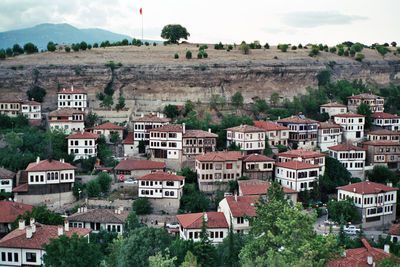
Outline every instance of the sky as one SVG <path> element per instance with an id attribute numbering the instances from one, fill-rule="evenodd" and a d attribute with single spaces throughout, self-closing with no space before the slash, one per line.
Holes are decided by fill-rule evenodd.
<path id="1" fill-rule="evenodd" d="M 168 24 L 180 24 L 185 27 L 190 34 L 188 42 L 205 43 L 239 43 L 243 41 L 250 42 L 257 40 L 263 44 L 267 42 L 273 45 L 281 43 L 288 43 L 292 44 L 321 43 L 332 45 L 347 41 L 360 42 L 366 44 L 390 42 L 395 41 L 400 44 L 400 21 L 398 13 L 400 9 L 400 0 L 334 0 L 330 1 L 316 0 L 255 0 L 249 1 L 227 0 L 137 0 L 32 0 L 0 0 L 0 32 L 30 27 L 42 23 L 67 23 L 79 28 L 99 28 L 141 39 L 142 20 L 144 39 L 161 40 L 160 34 L 163 27 Z M 139 8 L 143 8 L 143 16 L 139 12 Z"/>

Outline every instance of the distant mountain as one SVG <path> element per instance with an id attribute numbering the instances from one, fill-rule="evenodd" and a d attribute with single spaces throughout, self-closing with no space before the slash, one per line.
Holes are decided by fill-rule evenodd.
<path id="1" fill-rule="evenodd" d="M 0 49 L 11 47 L 17 43 L 22 46 L 27 43 L 31 42 L 38 46 L 39 50 L 43 49 L 47 49 L 47 42 L 52 41 L 59 44 L 64 43 L 75 43 L 83 41 L 91 44 L 108 40 L 109 42 L 121 41 L 126 38 L 131 42 L 132 37 L 125 35 L 114 33 L 109 31 L 96 28 L 88 29 L 79 29 L 68 24 L 52 24 L 46 23 L 37 25 L 31 28 L 28 28 L 3 32 L 0 32 Z"/>

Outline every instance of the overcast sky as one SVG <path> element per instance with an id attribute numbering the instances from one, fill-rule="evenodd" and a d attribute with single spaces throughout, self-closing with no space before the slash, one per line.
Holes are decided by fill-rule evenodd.
<path id="1" fill-rule="evenodd" d="M 161 27 L 168 24 L 180 24 L 186 28 L 190 34 L 189 41 L 193 42 L 214 43 L 220 41 L 227 43 L 258 40 L 262 43 L 268 42 L 272 44 L 285 43 L 325 43 L 332 45 L 348 40 L 361 42 L 366 44 L 396 41 L 400 44 L 400 20 L 398 15 L 400 8 L 400 0 L 334 0 L 330 1 L 316 0 L 252 0 L 229 0 L 195 0 L 85 0 L 0 0 L 0 32 L 34 26 L 41 23 L 68 23 L 79 28 L 100 28 L 135 37 L 141 39 L 142 18 L 139 13 L 139 8 L 143 8 L 144 39 L 160 40 Z"/>

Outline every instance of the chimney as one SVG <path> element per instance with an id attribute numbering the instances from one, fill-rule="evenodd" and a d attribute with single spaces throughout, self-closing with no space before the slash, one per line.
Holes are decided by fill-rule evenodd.
<path id="1" fill-rule="evenodd" d="M 372 266 L 373 262 L 373 257 L 371 256 L 367 256 L 367 264 Z"/>
<path id="2" fill-rule="evenodd" d="M 237 194 L 236 190 L 234 194 L 235 200 L 236 203 L 237 201 Z"/>
<path id="3" fill-rule="evenodd" d="M 34 98 L 31 98 L 31 101 L 34 101 Z"/>
<path id="4" fill-rule="evenodd" d="M 157 112 L 157 117 L 160 117 L 160 112 Z"/>
<path id="5" fill-rule="evenodd" d="M 141 115 L 142 119 L 144 116 L 144 114 L 142 112 Z"/>
<path id="6" fill-rule="evenodd" d="M 87 212 L 87 207 L 85 207 L 87 206 L 83 207 L 83 212 Z"/>
<path id="7" fill-rule="evenodd" d="M 26 229 L 26 238 L 28 239 L 32 238 L 32 228 L 29 226 L 27 226 Z"/>
<path id="8" fill-rule="evenodd" d="M 208 128 L 208 132 L 211 133 L 211 128 Z"/>
<path id="9" fill-rule="evenodd" d="M 64 228 L 65 232 L 68 232 L 69 230 L 69 223 L 66 219 L 64 222 Z"/>
<path id="10" fill-rule="evenodd" d="M 205 222 L 207 222 L 208 221 L 208 217 L 206 212 L 204 212 L 203 217 Z"/>
<path id="11" fill-rule="evenodd" d="M 384 247 L 384 252 L 388 253 L 389 255 L 390 251 L 390 245 L 389 244 L 385 244 Z"/>
<path id="12" fill-rule="evenodd" d="M 72 84 L 71 89 L 72 92 L 74 89 Z"/>
<path id="13" fill-rule="evenodd" d="M 35 222 L 35 218 L 30 218 L 30 225 L 32 226 Z"/>
<path id="14" fill-rule="evenodd" d="M 63 158 L 61 159 L 60 160 L 61 163 L 65 163 L 65 161 Z"/>
<path id="15" fill-rule="evenodd" d="M 22 230 L 24 230 L 25 226 L 25 220 L 21 219 L 19 219 L 19 228 L 17 229 Z"/>
<path id="16" fill-rule="evenodd" d="M 182 123 L 182 129 L 184 135 L 185 133 L 185 123 Z"/>
<path id="17" fill-rule="evenodd" d="M 36 162 L 37 163 L 41 162 L 40 161 L 40 157 L 37 157 Z"/>
<path id="18" fill-rule="evenodd" d="M 62 225 L 58 225 L 58 236 L 64 235 L 63 234 L 63 226 Z"/>
<path id="19" fill-rule="evenodd" d="M 117 211 L 117 214 L 121 214 L 121 210 L 119 208 Z"/>
<path id="20" fill-rule="evenodd" d="M 392 182 L 388 182 L 387 185 L 389 187 L 393 187 L 393 186 Z"/>
<path id="21" fill-rule="evenodd" d="M 114 213 L 115 211 L 115 214 L 118 214 L 118 209 L 115 209 Z"/>
<path id="22" fill-rule="evenodd" d="M 36 231 L 35 218 L 30 218 L 30 225 L 32 228 L 32 233 L 35 233 Z"/>

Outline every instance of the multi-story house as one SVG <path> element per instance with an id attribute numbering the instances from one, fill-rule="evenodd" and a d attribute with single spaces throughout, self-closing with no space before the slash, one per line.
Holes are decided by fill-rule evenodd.
<path id="1" fill-rule="evenodd" d="M 229 226 L 223 212 L 207 212 L 203 213 L 195 213 L 176 215 L 177 219 L 179 223 L 179 234 L 181 239 L 188 240 L 192 240 L 195 242 L 201 241 L 201 236 L 200 236 L 203 220 L 205 221 L 209 239 L 213 244 L 221 243 L 225 237 L 227 237 L 229 229 Z"/>
<path id="2" fill-rule="evenodd" d="M 7 192 L 11 193 L 14 183 L 16 174 L 15 173 L 3 168 L 0 168 L 0 192 Z"/>
<path id="3" fill-rule="evenodd" d="M 62 90 L 57 92 L 58 98 L 58 109 L 67 108 L 72 108 L 77 109 L 83 111 L 87 108 L 87 94 L 84 90 L 75 89 L 72 85 L 70 89 L 65 89 L 65 88 Z"/>
<path id="4" fill-rule="evenodd" d="M 230 196 L 226 197 L 222 200 L 220 202 L 218 206 L 218 211 L 223 213 L 230 228 L 232 228 L 233 232 L 248 234 L 250 230 L 249 220 L 248 222 L 247 216 L 252 217 L 256 216 L 255 208 L 255 204 L 259 197 L 255 195 L 249 196 L 240 196 L 234 195 L 236 196 Z"/>
<path id="5" fill-rule="evenodd" d="M 289 128 L 286 127 L 278 124 L 271 121 L 254 121 L 254 126 L 256 127 L 264 130 L 267 138 L 268 138 L 268 144 L 273 146 L 280 145 L 286 146 L 288 145 L 289 133 Z"/>
<path id="6" fill-rule="evenodd" d="M 290 161 L 286 162 L 279 162 L 275 164 L 275 180 L 283 186 L 297 191 L 301 191 L 310 190 L 314 188 L 314 183 L 318 183 L 320 174 L 318 165 L 314 165 L 309 163 L 298 161 Z"/>
<path id="7" fill-rule="evenodd" d="M 139 154 L 139 142 L 135 142 L 134 137 L 134 133 L 132 132 L 128 132 L 128 133 L 124 140 L 122 141 L 124 157 L 132 157 Z"/>
<path id="8" fill-rule="evenodd" d="M 275 163 L 274 159 L 268 157 L 263 155 L 257 154 L 251 154 L 247 155 L 242 158 L 243 166 L 242 168 L 243 172 L 243 176 L 246 176 L 252 179 L 261 179 L 266 180 L 272 176 L 274 164 Z"/>
<path id="9" fill-rule="evenodd" d="M 78 212 L 71 215 L 67 218 L 70 227 L 92 229 L 94 233 L 98 232 L 101 230 L 105 230 L 109 232 L 115 232 L 119 234 L 123 234 L 125 221 L 129 214 L 129 211 L 127 211 L 122 208 L 118 208 L 113 210 L 105 209 L 87 209 L 86 207 L 78 208 Z"/>
<path id="10" fill-rule="evenodd" d="M 320 122 L 318 126 L 318 146 L 320 147 L 321 151 L 327 151 L 328 147 L 337 145 L 341 143 L 342 141 L 343 133 L 343 129 L 340 125 L 328 122 Z"/>
<path id="11" fill-rule="evenodd" d="M 328 148 L 329 156 L 338 160 L 352 175 L 354 177 L 364 178 L 364 172 L 366 156 L 366 149 L 349 144 L 340 144 L 335 146 Z"/>
<path id="12" fill-rule="evenodd" d="M 396 170 L 400 168 L 400 143 L 394 142 L 387 140 L 378 140 L 374 141 L 368 141 L 363 144 L 367 151 L 367 165 L 382 165 L 386 166 L 391 169 L 395 169 Z"/>
<path id="13" fill-rule="evenodd" d="M 128 158 L 123 158 L 118 164 L 115 168 L 116 174 L 119 175 L 119 180 L 125 180 L 131 178 L 136 178 L 153 172 L 160 171 L 164 171 L 165 167 L 165 163 L 156 161 L 143 160 Z"/>
<path id="14" fill-rule="evenodd" d="M 390 225 L 396 218 L 397 188 L 386 186 L 381 184 L 368 181 L 358 183 L 352 184 L 336 188 L 338 189 L 337 195 L 338 201 L 346 200 L 348 198 L 353 199 L 354 204 L 359 211 L 362 222 L 362 228 L 370 227 Z"/>
<path id="15" fill-rule="evenodd" d="M 216 140 L 218 136 L 217 134 L 211 133 L 211 128 L 207 131 L 199 130 L 186 130 L 183 136 L 183 155 L 188 159 L 193 159 L 197 155 L 215 151 L 216 144 Z"/>
<path id="16" fill-rule="evenodd" d="M 83 159 L 87 159 L 91 157 L 97 157 L 97 140 L 99 136 L 98 134 L 92 134 L 94 133 L 80 131 L 67 137 L 66 137 L 68 145 L 68 153 L 70 154 L 74 154 L 75 156 L 74 160 Z"/>
<path id="17" fill-rule="evenodd" d="M 267 181 L 256 179 L 253 179 L 249 180 L 238 180 L 238 186 L 239 196 L 266 196 L 268 187 L 271 187 L 271 183 Z M 286 199 L 290 200 L 295 204 L 297 201 L 297 199 L 299 191 L 294 190 L 290 188 L 284 187 L 280 187 L 283 189 L 285 196 Z"/>
<path id="18" fill-rule="evenodd" d="M 400 141 L 400 132 L 395 132 L 384 129 L 385 130 L 379 130 L 371 131 L 367 133 L 367 140 L 371 141 L 380 140 L 388 140 L 399 143 Z"/>
<path id="19" fill-rule="evenodd" d="M 290 117 L 278 120 L 277 123 L 286 127 L 289 128 L 289 139 L 288 141 L 290 146 L 294 149 L 300 148 L 311 149 L 317 146 L 318 122 L 314 120 L 306 118 L 304 115 L 300 114 L 298 115 L 294 115 Z"/>
<path id="20" fill-rule="evenodd" d="M 200 190 L 206 192 L 211 193 L 218 189 L 224 189 L 228 186 L 229 181 L 236 180 L 242 175 L 242 157 L 241 152 L 237 151 L 222 151 L 220 152 L 212 152 L 201 155 L 196 156 L 195 167 L 197 174 L 197 179 Z"/>
<path id="21" fill-rule="evenodd" d="M 59 161 L 48 159 L 42 160 L 38 157 L 36 161 L 29 164 L 23 173 L 26 178 L 25 182 L 20 179 L 18 186 L 13 189 L 14 195 L 14 200 L 17 201 L 33 205 L 45 204 L 50 205 L 62 205 L 66 203 L 70 203 L 74 201 L 74 197 L 72 193 L 72 188 L 75 181 L 75 173 L 76 167 L 64 162 L 64 160 Z"/>
<path id="22" fill-rule="evenodd" d="M 34 218 L 31 218 L 29 226 L 25 226 L 25 220 L 19 220 L 19 227 L 4 237 L 0 241 L 0 266 L 44 266 L 43 257 L 45 251 L 42 245 L 50 243 L 51 239 L 57 239 L 59 236 L 64 235 L 70 237 L 75 234 L 81 237 L 88 237 L 92 230 L 90 229 L 75 228 L 69 227 L 68 222 L 65 222 L 65 226 L 45 225 L 36 223 Z"/>
<path id="23" fill-rule="evenodd" d="M 150 135 L 149 130 L 160 127 L 170 122 L 170 118 L 165 118 L 163 114 L 158 112 L 156 116 L 151 113 L 145 117 L 142 113 L 142 117 L 136 118 L 131 121 L 133 125 L 134 135 L 135 144 L 138 145 L 139 141 L 144 141 L 146 145 L 149 145 Z M 140 153 L 145 153 L 145 151 L 140 151 Z"/>
<path id="24" fill-rule="evenodd" d="M 380 96 L 375 95 L 371 93 L 363 93 L 365 94 L 353 95 L 348 97 L 348 110 L 351 112 L 357 112 L 357 108 L 363 103 L 367 104 L 370 108 L 370 109 L 373 113 L 378 112 L 384 112 L 384 98 Z"/>
<path id="25" fill-rule="evenodd" d="M 343 130 L 343 140 L 346 142 L 352 143 L 356 143 L 362 141 L 364 136 L 364 132 L 365 116 L 363 115 L 351 113 L 346 113 L 344 114 L 339 114 L 334 116 L 334 122 L 339 125 L 342 126 Z"/>
<path id="26" fill-rule="evenodd" d="M 376 126 L 378 126 L 391 131 L 400 131 L 400 118 L 399 116 L 388 113 L 380 112 L 376 112 L 372 114 L 371 113 L 372 124 Z"/>
<path id="27" fill-rule="evenodd" d="M 320 105 L 320 113 L 326 113 L 328 114 L 330 119 L 334 119 L 333 118 L 335 115 L 347 113 L 347 106 L 336 102 Z"/>
<path id="28" fill-rule="evenodd" d="M 21 111 L 24 116 L 29 120 L 41 120 L 41 105 L 40 103 L 35 101 L 33 99 L 30 101 L 25 101 L 21 103 Z"/>
<path id="29" fill-rule="evenodd" d="M 259 128 L 253 126 L 247 125 L 242 125 L 226 129 L 227 133 L 227 148 L 233 143 L 239 146 L 245 155 L 255 153 L 262 154 L 265 148 L 265 131 Z"/>
<path id="30" fill-rule="evenodd" d="M 281 162 L 298 161 L 304 162 L 315 165 L 319 166 L 319 172 L 322 176 L 323 175 L 325 171 L 325 160 L 326 154 L 320 153 L 315 151 L 302 149 L 296 149 L 298 150 L 293 150 L 285 152 L 279 153 L 277 155 L 278 159 L 277 162 Z"/>
<path id="31" fill-rule="evenodd" d="M 68 134 L 74 132 L 83 131 L 84 129 L 85 113 L 82 111 L 70 108 L 64 108 L 57 110 L 53 111 L 48 114 L 48 121 L 49 127 L 51 131 L 58 130 L 63 131 Z"/>
<path id="32" fill-rule="evenodd" d="M 2 114 L 6 115 L 10 117 L 17 117 L 21 112 L 21 101 L 19 100 L 7 100 L 3 99 L 5 100 L 0 100 L 0 114 Z"/>
<path id="33" fill-rule="evenodd" d="M 112 134 L 118 134 L 118 140 L 122 140 L 123 138 L 123 134 L 125 127 L 117 125 L 113 123 L 109 122 L 96 126 L 85 129 L 88 131 L 96 134 L 103 135 L 106 139 L 107 142 L 110 142 Z"/>
<path id="34" fill-rule="evenodd" d="M 10 232 L 12 230 L 12 226 L 15 221 L 16 220 L 18 215 L 24 215 L 27 211 L 31 211 L 33 206 L 22 203 L 21 203 L 9 201 L 2 200 L 4 201 L 0 201 L 0 234 L 1 236 L 6 233 Z"/>
<path id="35" fill-rule="evenodd" d="M 149 149 L 150 149 L 151 157 L 155 159 L 171 160 L 182 161 L 182 136 L 184 133 L 185 129 L 184 125 L 178 124 L 167 124 L 157 128 L 149 129 L 150 134 Z"/>

